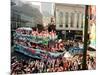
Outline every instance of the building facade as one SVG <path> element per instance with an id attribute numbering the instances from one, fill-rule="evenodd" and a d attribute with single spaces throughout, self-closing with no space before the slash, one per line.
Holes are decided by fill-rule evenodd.
<path id="1" fill-rule="evenodd" d="M 48 25 L 51 21 L 51 17 L 55 16 L 54 15 L 54 5 L 56 4 L 49 2 L 41 2 L 41 10 L 43 17 L 43 23 L 44 27 L 47 26 L 48 26 Z"/>
<path id="2" fill-rule="evenodd" d="M 11 0 L 11 30 L 14 30 L 19 27 L 33 27 L 37 25 L 38 24 L 42 24 L 42 14 L 41 14 L 39 9 L 35 7 L 39 7 L 38 6 L 34 6 L 31 4 L 26 2 L 26 4 L 24 1 L 24 3 L 20 0 Z"/>
<path id="3" fill-rule="evenodd" d="M 85 5 L 81 5 L 71 4 L 65 4 L 55 3 L 55 11 L 56 25 L 56 30 L 60 31 L 58 32 L 65 35 L 65 37 L 69 37 L 69 38 L 73 39 L 77 37 L 81 37 L 82 38 L 83 31 L 82 33 L 83 29 L 83 27 L 85 23 Z"/>

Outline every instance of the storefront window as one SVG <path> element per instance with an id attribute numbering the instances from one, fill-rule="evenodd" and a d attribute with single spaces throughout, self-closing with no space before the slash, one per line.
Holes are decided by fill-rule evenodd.
<path id="1" fill-rule="evenodd" d="M 63 27 L 63 12 L 60 12 L 59 15 L 59 27 Z"/>
<path id="2" fill-rule="evenodd" d="M 71 27 L 73 27 L 74 23 L 74 13 L 71 13 Z"/>
<path id="3" fill-rule="evenodd" d="M 84 15 L 82 13 L 82 19 L 81 24 L 81 28 L 83 28 L 83 26 L 84 22 L 83 24 L 84 19 Z"/>
<path id="4" fill-rule="evenodd" d="M 77 28 L 79 28 L 79 13 L 77 13 Z"/>
<path id="5" fill-rule="evenodd" d="M 65 17 L 65 26 L 68 27 L 68 12 L 66 12 Z"/>

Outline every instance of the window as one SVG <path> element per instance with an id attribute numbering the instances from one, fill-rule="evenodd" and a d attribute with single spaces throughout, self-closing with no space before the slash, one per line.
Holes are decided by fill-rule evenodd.
<path id="1" fill-rule="evenodd" d="M 59 15 L 59 27 L 63 27 L 63 12 L 60 12 Z"/>
<path id="2" fill-rule="evenodd" d="M 73 27 L 74 23 L 74 13 L 71 13 L 71 27 Z"/>
<path id="3" fill-rule="evenodd" d="M 68 12 L 66 12 L 65 17 L 65 27 L 68 27 Z"/>
<path id="4" fill-rule="evenodd" d="M 11 28 L 14 29 L 15 25 L 14 21 L 11 21 Z"/>
<path id="5" fill-rule="evenodd" d="M 83 24 L 84 16 L 82 13 L 82 17 L 81 28 L 83 28 Z"/>
<path id="6" fill-rule="evenodd" d="M 56 24 L 59 25 L 59 17 L 60 19 L 59 15 L 59 11 L 56 11 Z"/>
<path id="7" fill-rule="evenodd" d="M 77 13 L 77 28 L 79 28 L 79 13 Z"/>
<path id="8" fill-rule="evenodd" d="M 14 10 L 11 14 L 11 21 L 12 29 L 17 29 L 15 28 L 20 27 L 20 26 L 21 20 L 20 22 L 21 18 L 21 17 L 19 13 L 15 11 Z"/>

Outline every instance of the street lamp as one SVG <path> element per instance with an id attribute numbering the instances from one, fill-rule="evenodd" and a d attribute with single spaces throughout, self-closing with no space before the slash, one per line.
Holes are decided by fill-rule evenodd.
<path id="1" fill-rule="evenodd" d="M 85 20 L 84 33 L 84 45 L 83 56 L 82 69 L 85 70 L 87 69 L 86 59 L 87 55 L 87 47 L 88 43 L 87 45 L 88 37 L 88 21 L 89 17 L 88 13 L 89 15 L 88 11 L 89 7 L 87 4 L 85 7 Z"/>

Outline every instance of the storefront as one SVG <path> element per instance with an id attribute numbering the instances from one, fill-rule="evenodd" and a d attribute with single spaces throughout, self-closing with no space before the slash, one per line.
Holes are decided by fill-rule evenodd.
<path id="1" fill-rule="evenodd" d="M 82 40 L 82 31 L 76 30 L 61 30 L 57 31 L 58 34 L 58 38 L 64 39 L 68 39 L 73 40 L 73 39 Z"/>

